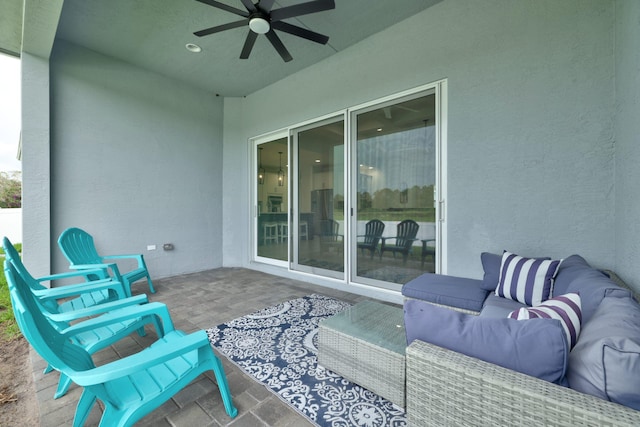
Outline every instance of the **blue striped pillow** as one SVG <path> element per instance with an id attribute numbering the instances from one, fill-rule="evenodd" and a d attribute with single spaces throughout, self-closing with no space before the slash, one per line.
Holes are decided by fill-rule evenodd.
<path id="1" fill-rule="evenodd" d="M 507 317 L 519 320 L 523 320 L 539 318 L 559 319 L 567 337 L 567 341 L 571 350 L 576 343 L 581 329 L 582 318 L 581 301 L 579 293 L 569 293 L 564 295 L 552 298 L 535 307 L 527 308 L 523 307 L 510 313 Z"/>
<path id="2" fill-rule="evenodd" d="M 560 264 L 562 260 L 548 260 L 522 257 L 509 252 L 505 251 L 502 256 L 499 280 L 498 285 L 495 292 L 497 296 L 511 299 L 530 306 L 538 305 L 549 298 L 551 294 L 553 285 L 553 281 L 556 275 Z"/>

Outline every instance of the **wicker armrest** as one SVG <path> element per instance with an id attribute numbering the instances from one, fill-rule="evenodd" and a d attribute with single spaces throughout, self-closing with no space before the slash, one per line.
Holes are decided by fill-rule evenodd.
<path id="1" fill-rule="evenodd" d="M 495 425 L 568 426 L 636 426 L 640 425 L 640 411 L 635 410 L 560 386 L 421 341 L 415 341 L 406 349 L 406 391 L 407 415 L 411 426 L 491 426 Z"/>

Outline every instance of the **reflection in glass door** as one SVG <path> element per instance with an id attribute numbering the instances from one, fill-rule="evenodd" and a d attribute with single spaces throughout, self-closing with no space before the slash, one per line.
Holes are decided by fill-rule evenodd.
<path id="1" fill-rule="evenodd" d="M 397 289 L 403 284 L 425 272 L 436 272 L 437 225 L 435 204 L 436 170 L 436 102 L 435 89 L 414 96 L 377 105 L 352 113 L 354 151 L 352 170 L 355 192 L 353 227 L 357 243 L 353 249 L 352 275 L 356 281 Z"/>
<path id="2" fill-rule="evenodd" d="M 345 166 L 344 121 L 342 116 L 296 129 L 292 133 L 294 173 L 293 187 L 294 201 L 293 229 L 298 231 L 293 240 L 293 257 L 291 265 L 292 269 L 330 277 L 343 278 L 345 269 L 345 187 L 344 172 Z"/>
<path id="3" fill-rule="evenodd" d="M 261 261 L 272 263 L 279 261 L 288 261 L 288 209 L 289 205 L 288 196 L 288 151 L 286 134 L 283 138 L 269 139 L 265 142 L 259 141 L 256 145 L 256 205 L 255 228 L 256 254 Z"/>

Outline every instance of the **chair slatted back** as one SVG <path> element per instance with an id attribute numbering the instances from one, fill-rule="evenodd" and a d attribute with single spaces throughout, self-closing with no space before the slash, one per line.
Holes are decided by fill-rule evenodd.
<path id="1" fill-rule="evenodd" d="M 400 222 L 397 227 L 397 236 L 396 245 L 400 247 L 405 247 L 407 248 L 411 246 L 417 235 L 418 230 L 420 226 L 415 221 L 408 219 Z"/>
<path id="2" fill-rule="evenodd" d="M 73 227 L 65 230 L 60 236 L 58 240 L 59 246 L 71 265 L 90 264 L 97 264 L 102 263 L 102 259 L 97 252 L 93 238 L 89 233 L 79 228 Z"/>
<path id="3" fill-rule="evenodd" d="M 23 279 L 26 284 L 33 290 L 42 290 L 47 288 L 37 281 L 28 271 L 22 262 L 20 255 L 7 237 L 3 237 L 3 248 L 5 252 L 6 260 L 12 263 L 17 272 Z M 58 311 L 58 307 L 56 301 L 47 301 L 42 304 L 50 311 L 54 313 Z"/>
<path id="4" fill-rule="evenodd" d="M 364 244 L 368 245 L 373 247 L 377 245 L 384 231 L 385 225 L 381 220 L 373 219 L 366 223 L 365 229 Z"/>
<path id="5" fill-rule="evenodd" d="M 4 267 L 16 321 L 21 331 L 27 340 L 44 360 L 54 368 L 63 372 L 74 371 L 83 371 L 95 367 L 90 355 L 83 349 L 71 342 L 59 333 L 42 313 L 37 301 L 27 284 L 10 261 L 5 259 Z"/>

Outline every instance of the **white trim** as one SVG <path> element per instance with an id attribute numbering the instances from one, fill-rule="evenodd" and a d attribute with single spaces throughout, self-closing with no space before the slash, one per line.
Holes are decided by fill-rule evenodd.
<path id="1" fill-rule="evenodd" d="M 448 252 L 448 223 L 447 219 L 448 215 L 447 197 L 448 191 L 447 179 L 448 171 L 447 167 L 448 163 L 447 157 L 448 115 L 448 83 L 446 78 L 438 82 L 436 101 L 436 126 L 438 126 L 437 132 L 436 157 L 438 160 L 436 172 L 436 179 L 440 181 L 437 190 L 437 197 L 438 205 L 436 213 L 440 219 L 437 223 L 436 229 L 440 243 L 437 247 L 436 257 L 437 261 L 436 271 L 442 274 L 447 274 L 448 270 L 447 254 Z"/>

